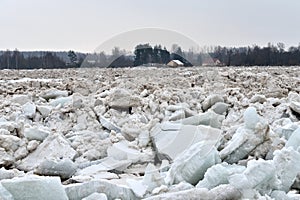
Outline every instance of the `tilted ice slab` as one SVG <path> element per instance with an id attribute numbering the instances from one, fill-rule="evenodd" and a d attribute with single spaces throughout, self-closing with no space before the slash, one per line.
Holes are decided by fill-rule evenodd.
<path id="1" fill-rule="evenodd" d="M 51 112 L 53 108 L 52 106 L 44 105 L 37 105 L 37 107 L 36 107 L 38 112 L 42 115 L 42 117 L 46 118 L 47 117 L 48 117 Z"/>
<path id="2" fill-rule="evenodd" d="M 143 184 L 141 180 L 129 179 L 126 180 L 126 181 L 128 185 L 132 190 L 137 197 L 140 198 L 144 198 L 142 197 L 146 194 L 147 190 L 147 186 Z"/>
<path id="3" fill-rule="evenodd" d="M 99 163 L 88 166 L 79 171 L 77 171 L 76 175 L 89 176 L 94 176 L 102 172 L 104 172 L 116 169 L 116 170 L 121 171 L 125 170 L 131 163 L 132 165 L 132 161 L 130 160 L 124 159 L 126 160 L 119 160 L 115 159 L 112 157 L 106 157 L 100 160 L 99 159 Z"/>
<path id="4" fill-rule="evenodd" d="M 224 199 L 233 200 L 237 200 L 241 199 L 241 193 L 237 189 L 232 186 L 227 184 L 228 185 L 221 185 L 211 190 L 209 190 L 205 188 L 195 188 L 176 192 L 172 192 L 150 197 L 145 199 L 146 200 L 183 200 L 181 199 L 196 200 L 200 199 L 203 200 L 212 200 L 210 199 L 219 200 L 226 200 Z"/>
<path id="5" fill-rule="evenodd" d="M 245 171 L 246 167 L 238 165 L 230 165 L 224 162 L 219 164 L 218 164 L 211 167 L 207 170 L 204 176 L 204 179 L 200 181 L 199 182 L 196 186 L 196 187 L 200 188 L 204 188 L 211 189 L 219 185 L 223 184 L 227 184 L 229 183 L 228 179 L 231 175 L 235 174 L 239 174 Z"/>
<path id="6" fill-rule="evenodd" d="M 145 174 L 143 178 L 143 184 L 147 186 L 147 190 L 151 192 L 153 189 L 162 185 L 166 183 L 165 182 L 163 178 L 159 172 L 153 164 L 149 163 L 147 167 L 146 166 Z"/>
<path id="7" fill-rule="evenodd" d="M 26 174 L 22 171 L 20 171 L 16 169 L 8 169 L 8 170 L 3 167 L 1 168 L 0 169 L 0 180 L 7 179 L 11 179 L 11 178 L 24 176 Z"/>
<path id="8" fill-rule="evenodd" d="M 14 200 L 14 199 L 11 193 L 0 183 L 0 196 L 1 200 Z"/>
<path id="9" fill-rule="evenodd" d="M 291 147 L 296 150 L 300 147 L 300 128 L 297 128 L 291 135 L 287 142 L 285 146 L 287 147 Z"/>
<path id="10" fill-rule="evenodd" d="M 229 177 L 229 183 L 235 187 L 241 190 L 245 198 L 254 198 L 256 189 L 261 195 L 270 195 L 274 190 L 278 190 L 288 192 L 290 188 L 295 180 L 297 175 L 300 171 L 300 153 L 296 151 L 291 147 L 287 148 L 284 147 L 282 150 L 278 150 L 274 152 L 274 156 L 273 160 L 266 161 L 261 159 L 257 160 L 252 160 L 247 163 L 247 167 L 245 171 L 241 173 L 234 174 Z"/>
<path id="11" fill-rule="evenodd" d="M 14 94 L 10 100 L 11 103 L 16 104 L 23 105 L 29 102 L 32 102 L 32 97 L 28 95 L 18 94 Z"/>
<path id="12" fill-rule="evenodd" d="M 283 118 L 276 121 L 275 122 L 273 126 L 273 127 L 277 125 L 278 127 L 275 128 L 274 131 L 277 134 L 281 137 L 283 137 L 287 140 L 288 140 L 295 130 L 299 128 L 300 126 L 300 124 L 295 123 L 297 122 L 293 122 L 288 118 Z"/>
<path id="13" fill-rule="evenodd" d="M 65 190 L 69 199 L 70 200 L 81 200 L 81 199 L 90 195 L 96 192 L 99 193 L 104 193 L 107 195 L 108 199 L 114 199 L 118 198 L 123 199 L 129 199 L 133 200 L 138 199 L 130 188 L 125 184 L 120 183 L 116 183 L 112 181 L 102 180 L 94 180 L 96 181 L 92 181 L 85 183 L 70 184 L 65 186 Z"/>
<path id="14" fill-rule="evenodd" d="M 218 102 L 224 102 L 224 98 L 222 96 L 215 94 L 213 95 L 211 95 L 206 98 L 202 104 L 203 108 L 204 111 L 205 109 L 205 111 L 209 109 L 212 106 Z"/>
<path id="15" fill-rule="evenodd" d="M 100 122 L 103 127 L 111 131 L 112 130 L 118 133 L 122 131 L 121 130 L 118 126 L 113 123 L 109 121 L 110 120 L 102 116 L 100 116 L 99 119 Z"/>
<path id="16" fill-rule="evenodd" d="M 22 199 L 39 200 L 41 199 L 46 200 L 68 200 L 68 198 L 64 189 L 62 185 L 59 177 L 50 177 L 28 176 L 24 176 L 26 177 L 2 180 L 1 183 L 9 193 L 11 193 L 14 199 L 15 200 L 24 200 Z"/>
<path id="17" fill-rule="evenodd" d="M 0 129 L 5 129 L 11 132 L 12 132 L 20 126 L 14 121 L 8 121 L 4 118 L 2 116 L 0 119 Z"/>
<path id="18" fill-rule="evenodd" d="M 288 95 L 288 99 L 290 102 L 290 109 L 297 113 L 299 116 L 300 112 L 300 95 L 298 93 L 294 92 L 290 92 Z"/>
<path id="19" fill-rule="evenodd" d="M 73 99 L 72 96 L 69 96 L 65 97 L 61 97 L 51 100 L 50 103 L 51 106 L 55 107 L 59 105 L 64 106 L 66 104 L 71 103 Z"/>
<path id="20" fill-rule="evenodd" d="M 273 157 L 274 164 L 276 168 L 276 173 L 278 177 L 281 182 L 279 189 L 284 191 L 287 192 L 291 189 L 290 188 L 294 182 L 298 173 L 300 172 L 300 153 L 291 147 L 288 148 L 283 148 L 282 150 L 278 150 L 274 152 L 274 159 Z"/>
<path id="21" fill-rule="evenodd" d="M 23 105 L 22 104 L 22 109 L 23 113 L 26 117 L 33 118 L 35 116 L 36 110 L 36 105 L 33 103 L 28 102 L 26 103 Z"/>
<path id="22" fill-rule="evenodd" d="M 258 191 L 262 194 L 270 194 L 273 189 L 274 188 L 278 188 L 280 181 L 277 179 L 276 174 L 276 167 L 274 166 L 274 162 L 271 160 L 267 161 L 260 159 L 258 160 L 252 160 L 247 163 L 247 169 L 241 174 L 235 174 L 229 177 L 229 183 L 236 188 L 240 190 L 244 194 L 244 198 L 250 198 L 250 199 L 254 198 L 254 193 L 247 191 L 251 191 L 254 189 Z"/>
<path id="23" fill-rule="evenodd" d="M 46 176 L 59 176 L 63 179 L 67 179 L 71 177 L 76 171 L 77 167 L 76 166 L 70 159 L 66 158 L 65 159 L 59 160 L 58 161 L 54 160 L 49 160 L 47 159 L 40 163 L 40 164 L 35 171 L 36 174 L 38 174 Z"/>
<path id="24" fill-rule="evenodd" d="M 54 134 L 49 136 L 38 146 L 38 147 L 35 151 L 30 154 L 24 159 L 22 160 L 20 166 L 19 164 L 18 168 L 25 171 L 29 171 L 32 170 L 45 160 L 48 159 L 59 160 L 63 158 L 68 158 L 72 160 L 75 156 L 78 153 L 71 147 L 70 143 L 61 135 L 59 134 Z"/>
<path id="25" fill-rule="evenodd" d="M 24 130 L 24 136 L 29 140 L 34 140 L 43 141 L 50 133 L 50 132 L 46 127 L 40 126 L 36 126 L 34 127 L 25 127 Z"/>
<path id="26" fill-rule="evenodd" d="M 193 145 L 201 141 L 205 141 L 209 143 L 217 146 L 222 138 L 222 130 L 218 129 L 207 126 L 201 125 L 197 126 L 191 125 L 185 125 L 174 123 L 167 122 L 156 126 L 151 132 L 152 137 L 156 147 L 157 153 L 166 155 L 172 159 L 174 159 L 181 153 Z"/>
<path id="27" fill-rule="evenodd" d="M 108 157 L 111 157 L 117 160 L 128 160 L 134 163 L 138 161 L 143 157 L 143 152 L 142 154 L 139 150 L 129 147 L 129 142 L 125 140 L 115 143 L 107 149 Z"/>
<path id="28" fill-rule="evenodd" d="M 207 169 L 216 164 L 220 163 L 220 159 L 219 154 L 215 146 L 215 141 L 212 143 L 208 141 L 202 141 L 194 144 L 179 155 L 176 158 L 171 166 L 170 170 L 169 170 L 165 181 L 169 184 L 179 183 L 180 182 L 185 181 L 194 185 L 198 183 L 203 178 L 205 173 Z"/>
<path id="29" fill-rule="evenodd" d="M 111 92 L 110 97 L 109 106 L 113 108 L 118 109 L 125 110 L 131 107 L 136 107 L 140 105 L 140 101 L 139 97 L 135 96 L 134 96 L 127 90 L 119 88 L 115 88 L 117 89 L 113 89 L 112 94 Z"/>
<path id="30" fill-rule="evenodd" d="M 68 91 L 64 90 L 51 89 L 46 91 L 45 91 L 40 94 L 41 97 L 47 100 L 52 99 L 54 99 L 60 97 L 67 97 L 68 95 Z"/>
<path id="31" fill-rule="evenodd" d="M 222 124 L 222 122 L 225 118 L 225 116 L 218 114 L 213 111 L 209 110 L 210 111 L 196 115 L 195 115 L 181 120 L 175 121 L 184 125 L 196 125 L 194 126 L 200 125 L 204 125 L 209 126 L 215 128 L 221 128 Z"/>
<path id="32" fill-rule="evenodd" d="M 244 116 L 244 122 L 245 120 L 244 126 L 238 128 L 236 132 L 228 143 L 225 148 L 221 150 L 220 155 L 223 160 L 229 163 L 234 163 L 246 157 L 252 151 L 258 146 L 268 139 L 269 128 L 267 124 L 264 120 L 259 117 L 254 107 L 250 107 L 245 110 Z"/>

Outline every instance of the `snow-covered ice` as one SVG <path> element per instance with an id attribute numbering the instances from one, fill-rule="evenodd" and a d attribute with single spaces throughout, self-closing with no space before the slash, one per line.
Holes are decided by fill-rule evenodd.
<path id="1" fill-rule="evenodd" d="M 212 68 L 208 67 L 178 68 L 139 68 L 99 69 L 65 69 L 20 71 L 23 77 L 18 77 L 14 70 L 5 70 L 0 76 L 0 161 L 0 199 L 86 199 L 173 199 L 252 199 L 300 199 L 300 191 L 300 71 L 298 67 L 228 67 Z"/>

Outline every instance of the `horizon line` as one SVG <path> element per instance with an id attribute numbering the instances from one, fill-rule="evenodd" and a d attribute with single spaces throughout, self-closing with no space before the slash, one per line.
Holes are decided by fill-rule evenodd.
<path id="1" fill-rule="evenodd" d="M 73 51 L 77 53 L 81 53 L 85 54 L 94 53 L 96 52 L 95 49 L 92 51 L 83 50 L 68 48 L 70 49 L 46 49 L 48 48 L 42 49 L 39 48 L 35 49 L 20 49 L 16 47 L 11 49 L 9 48 L 0 49 L 0 51 L 8 51 L 6 50 L 12 51 L 17 50 L 20 52 L 64 52 Z M 203 48 L 206 47 L 217 47 L 236 48 L 241 48 L 257 46 L 260 47 L 266 47 L 270 44 L 276 46 L 277 46 L 278 43 L 282 43 L 285 45 L 287 45 L 283 42 L 267 42 L 267 44 L 263 45 L 259 45 L 255 43 L 248 45 L 205 45 L 199 46 Z M 294 45 L 288 45 L 283 49 L 288 49 L 291 47 L 300 47 L 300 41 L 298 44 Z M 132 51 L 133 50 L 123 49 L 125 48 L 121 49 L 120 47 L 116 46 L 116 47 L 120 48 L 120 50 Z M 189 50 L 183 49 L 182 49 L 183 51 L 187 51 Z M 109 53 L 105 51 L 104 51 L 102 52 Z M 146 43 L 141 43 L 144 44 L 148 44 Z M 159 44 L 158 44 L 156 45 L 161 45 Z"/>

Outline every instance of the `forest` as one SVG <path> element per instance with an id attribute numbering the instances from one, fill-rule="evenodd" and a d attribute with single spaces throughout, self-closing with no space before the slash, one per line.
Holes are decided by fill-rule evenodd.
<path id="1" fill-rule="evenodd" d="M 300 45 L 296 47 L 292 46 L 286 49 L 284 43 L 277 43 L 276 45 L 270 43 L 266 46 L 262 47 L 255 45 L 244 47 L 223 47 L 219 46 L 203 48 L 200 52 L 195 52 L 191 50 L 185 51 L 178 45 L 174 44 L 170 50 L 160 45 L 151 46 L 150 44 L 140 44 L 135 47 L 133 53 L 122 50 L 118 47 L 113 48 L 110 54 L 103 52 L 87 54 L 82 53 L 71 50 L 64 52 L 47 51 L 33 52 L 23 52 L 16 49 L 12 51 L 8 50 L 4 51 L 0 51 L 0 69 L 45 69 L 60 68 L 93 67 L 130 67 L 151 64 L 160 64 L 165 65 L 171 60 L 175 59 L 183 62 L 185 66 L 215 65 L 215 63 L 211 63 L 207 64 L 207 61 L 210 57 L 213 60 L 218 60 L 218 66 L 300 66 Z"/>

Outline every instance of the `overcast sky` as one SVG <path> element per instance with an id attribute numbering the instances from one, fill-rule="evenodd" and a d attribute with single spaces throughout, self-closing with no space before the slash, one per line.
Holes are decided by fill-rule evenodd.
<path id="1" fill-rule="evenodd" d="M 78 51 L 91 52 L 102 43 L 114 36 L 127 31 L 147 27 L 156 27 L 176 31 L 193 39 L 202 45 L 245 46 L 254 44 L 265 45 L 269 42 L 275 43 L 284 42 L 287 46 L 300 44 L 300 0 L 179 0 L 55 0 L 0 0 L 0 49 L 39 50 L 67 50 L 72 49 Z"/>

